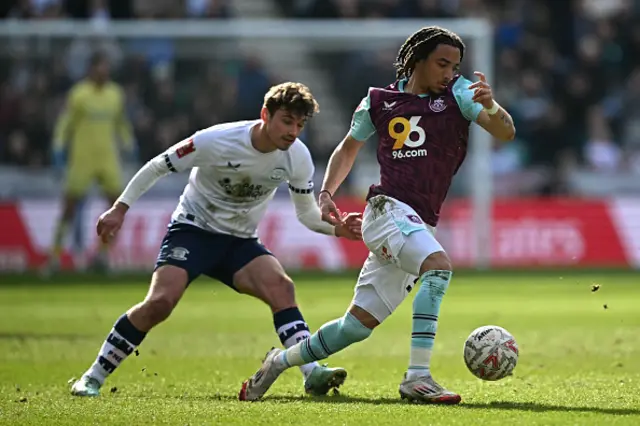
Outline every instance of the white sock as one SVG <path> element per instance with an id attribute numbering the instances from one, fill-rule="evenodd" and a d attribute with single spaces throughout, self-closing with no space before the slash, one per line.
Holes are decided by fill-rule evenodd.
<path id="1" fill-rule="evenodd" d="M 407 372 L 407 379 L 413 379 L 419 377 L 426 376 L 430 376 L 430 361 L 432 350 L 426 348 L 416 347 L 411 347 L 410 356 L 410 366 L 415 368 L 409 368 Z"/>
<path id="2" fill-rule="evenodd" d="M 137 346 L 133 344 L 122 336 L 113 328 L 102 346 L 96 359 L 89 369 L 85 372 L 83 376 L 89 376 L 96 379 L 102 384 L 109 375 L 119 366 L 121 362 L 134 352 Z"/>

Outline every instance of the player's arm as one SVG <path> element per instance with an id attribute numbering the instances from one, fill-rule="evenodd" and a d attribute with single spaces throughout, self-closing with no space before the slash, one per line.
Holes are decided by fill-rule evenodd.
<path id="1" fill-rule="evenodd" d="M 515 137 L 515 128 L 513 120 L 510 114 L 494 100 L 490 108 L 481 110 L 477 118 L 476 123 L 496 138 L 503 141 L 513 140 Z"/>
<path id="2" fill-rule="evenodd" d="M 321 192 L 320 196 L 324 195 L 333 196 L 344 181 L 353 167 L 356 158 L 359 151 L 364 144 L 363 141 L 359 140 L 350 132 L 339 144 L 334 150 L 329 160 L 323 181 Z"/>
<path id="3" fill-rule="evenodd" d="M 512 117 L 508 112 L 493 99 L 493 94 L 490 86 L 487 82 L 484 74 L 478 72 L 474 73 L 481 79 L 474 83 L 460 76 L 454 86 L 453 91 L 460 108 L 464 116 L 470 121 L 474 121 L 494 137 L 503 141 L 513 140 L 515 136 L 516 131 Z"/>
<path id="4" fill-rule="evenodd" d="M 54 127 L 53 149 L 54 155 L 63 151 L 67 142 L 73 135 L 74 129 L 79 119 L 81 110 L 80 105 L 80 101 L 81 93 L 80 86 L 76 86 L 71 89 L 67 97 L 66 104 L 64 110 L 57 120 Z"/>
<path id="5" fill-rule="evenodd" d="M 332 196 L 344 181 L 352 168 L 358 153 L 364 144 L 375 132 L 375 127 L 372 122 L 369 112 L 370 104 L 370 98 L 368 94 L 361 102 L 353 114 L 349 133 L 337 146 L 331 156 L 328 165 L 323 181 L 321 192 L 327 195 Z"/>
<path id="6" fill-rule="evenodd" d="M 206 136 L 197 134 L 192 137 L 176 144 L 154 158 L 148 161 L 134 176 L 129 182 L 122 193 L 117 200 L 114 206 L 120 209 L 128 210 L 131 205 L 154 185 L 159 179 L 173 172 L 174 173 L 185 171 L 193 167 L 203 165 L 206 161 L 206 150 L 204 146 Z"/>
<path id="7" fill-rule="evenodd" d="M 348 238 L 353 239 L 359 239 L 361 234 L 359 224 L 356 215 L 351 216 L 348 223 L 346 221 L 338 225 L 334 225 L 324 222 L 321 217 L 321 212 L 316 202 L 313 188 L 314 166 L 309 152 L 306 148 L 300 151 L 300 158 L 296 158 L 294 175 L 289 182 L 289 190 L 295 209 L 297 218 L 304 226 L 313 231 L 322 234 Z"/>
<path id="8" fill-rule="evenodd" d="M 332 200 L 333 196 L 349 174 L 353 166 L 358 153 L 364 144 L 375 132 L 375 127 L 373 124 L 369 113 L 370 101 L 369 94 L 362 101 L 354 113 L 352 119 L 349 133 L 339 144 L 331 155 L 323 181 L 322 188 L 319 195 L 319 202 L 321 207 L 322 219 L 327 222 L 336 225 L 341 221 L 341 214 Z"/>
<path id="9" fill-rule="evenodd" d="M 127 116 L 124 92 L 118 87 L 119 94 L 118 99 L 119 104 L 118 109 L 118 113 L 115 118 L 115 123 L 116 132 L 123 147 L 128 153 L 134 153 L 136 150 L 135 141 L 131 123 Z"/>

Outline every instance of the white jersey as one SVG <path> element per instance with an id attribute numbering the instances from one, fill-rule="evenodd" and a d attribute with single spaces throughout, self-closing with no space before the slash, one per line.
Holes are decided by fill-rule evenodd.
<path id="1" fill-rule="evenodd" d="M 278 187 L 282 182 L 287 182 L 292 193 L 309 194 L 313 192 L 314 165 L 308 149 L 298 138 L 287 151 L 276 150 L 269 153 L 263 153 L 256 150 L 251 143 L 251 129 L 260 124 L 260 120 L 227 123 L 213 126 L 195 133 L 192 137 L 176 145 L 162 154 L 169 171 L 180 172 L 192 168 L 188 183 L 172 216 L 172 220 L 192 224 L 213 232 L 228 234 L 243 238 L 257 238 L 257 227 Z"/>

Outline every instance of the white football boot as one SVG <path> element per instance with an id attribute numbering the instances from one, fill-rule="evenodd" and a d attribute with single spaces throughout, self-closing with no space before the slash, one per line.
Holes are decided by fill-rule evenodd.
<path id="1" fill-rule="evenodd" d="M 414 402 L 434 404 L 458 404 L 461 400 L 460 395 L 445 389 L 434 380 L 431 375 L 420 376 L 410 379 L 405 374 L 404 378 L 399 387 L 399 391 L 402 399 L 406 399 L 410 402 Z"/>
<path id="2" fill-rule="evenodd" d="M 283 352 L 281 349 L 276 348 L 272 348 L 267 354 L 260 369 L 250 378 L 244 382 L 238 396 L 240 401 L 255 401 L 260 399 L 268 390 L 275 381 L 286 369 L 283 365 L 279 365 L 274 359 Z"/>
<path id="3" fill-rule="evenodd" d="M 71 394 L 75 396 L 90 397 L 96 397 L 100 395 L 100 390 L 101 386 L 100 382 L 96 379 L 92 377 L 88 376 L 83 376 L 73 384 L 71 390 Z"/>

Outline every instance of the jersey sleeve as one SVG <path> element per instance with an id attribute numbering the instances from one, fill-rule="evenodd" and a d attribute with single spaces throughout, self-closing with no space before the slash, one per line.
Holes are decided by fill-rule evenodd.
<path id="1" fill-rule="evenodd" d="M 370 108 L 370 94 L 367 94 L 356 109 L 352 117 L 350 129 L 350 135 L 355 139 L 363 142 L 369 139 L 376 131 L 375 127 L 371 119 L 369 110 Z"/>
<path id="2" fill-rule="evenodd" d="M 294 162 L 295 167 L 289 182 L 289 190 L 294 193 L 299 194 L 309 194 L 313 192 L 314 182 L 313 183 L 315 169 L 310 152 L 306 146 L 302 145 L 302 149 L 297 150 Z"/>
<path id="3" fill-rule="evenodd" d="M 182 172 L 194 167 L 204 166 L 208 164 L 212 161 L 212 157 L 215 145 L 215 138 L 211 134 L 204 132 L 197 132 L 196 134 L 174 145 L 165 151 L 162 155 L 167 168 L 172 172 Z"/>
<path id="4" fill-rule="evenodd" d="M 474 90 L 467 88 L 473 83 L 461 75 L 454 84 L 452 88 L 452 91 L 461 112 L 466 119 L 470 121 L 475 121 L 483 108 L 482 104 L 477 103 L 472 100 L 474 94 Z"/>
<path id="5" fill-rule="evenodd" d="M 70 90 L 68 95 L 65 108 L 62 114 L 58 118 L 55 125 L 53 135 L 54 133 L 53 149 L 58 150 L 63 149 L 65 145 L 71 137 L 74 127 L 78 120 L 80 113 L 80 107 L 83 85 L 78 84 Z"/>
<path id="6" fill-rule="evenodd" d="M 115 86 L 116 96 L 118 105 L 117 106 L 117 114 L 115 118 L 115 125 L 119 139 L 126 151 L 131 152 L 135 149 L 134 144 L 134 136 L 132 126 L 127 116 L 126 107 L 126 99 L 124 91 L 120 86 Z"/>

